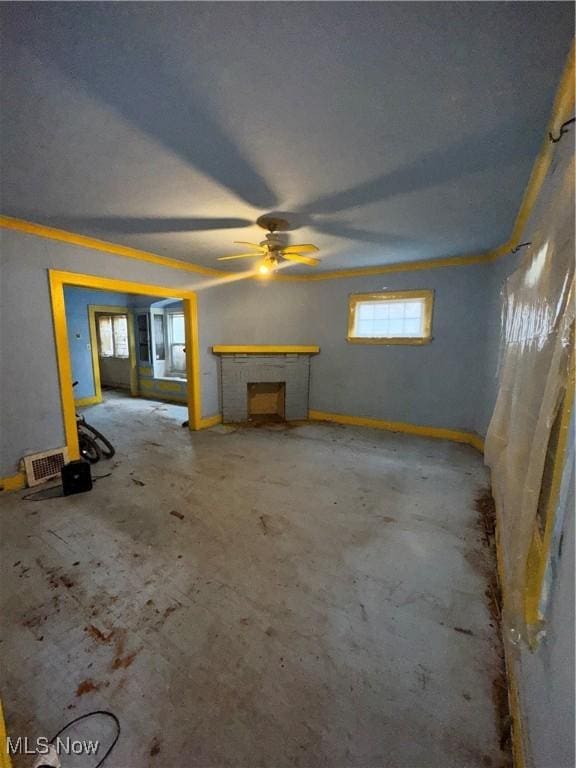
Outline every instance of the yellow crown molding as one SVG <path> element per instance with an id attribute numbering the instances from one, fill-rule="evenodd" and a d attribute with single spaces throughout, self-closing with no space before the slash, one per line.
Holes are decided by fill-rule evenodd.
<path id="1" fill-rule="evenodd" d="M 174 269 L 178 269 L 211 277 L 219 277 L 231 274 L 217 269 L 211 268 L 156 254 L 78 234 L 7 216 L 0 216 L 0 227 L 32 235 L 94 250 L 134 259 Z"/>
<path id="2" fill-rule="evenodd" d="M 214 278 L 241 278 L 244 273 L 226 271 L 148 252 L 51 227 L 8 216 L 0 215 L 0 229 L 7 229 L 86 248 L 155 264 L 161 266 L 195 273 Z M 510 251 L 513 245 L 510 241 L 497 248 L 482 254 L 446 257 L 369 267 L 349 268 L 307 275 L 288 275 L 274 273 L 265 278 L 258 274 L 250 275 L 249 279 L 255 279 L 261 282 L 271 280 L 282 282 L 302 282 L 377 275 L 399 272 L 414 271 L 479 264 L 489 262 Z"/>
<path id="3" fill-rule="evenodd" d="M 364 267 L 344 269 L 307 275 L 294 275 L 274 274 L 273 280 L 283 282 L 304 282 L 372 276 L 400 272 L 408 272 L 450 267 L 463 266 L 486 263 L 494 260 L 502 247 L 482 254 L 431 259 L 369 267 Z"/>
<path id="4" fill-rule="evenodd" d="M 291 345 L 215 345 L 211 348 L 214 354 L 317 354 L 321 349 L 317 346 Z"/>
<path id="5" fill-rule="evenodd" d="M 562 124 L 573 115 L 575 103 L 575 44 L 573 40 L 560 82 L 555 97 L 552 112 L 542 146 L 534 164 L 511 235 L 510 241 L 515 244 L 519 242 L 541 190 L 543 184 L 550 167 L 557 145 L 550 140 L 549 135 L 557 136 Z"/>
<path id="6" fill-rule="evenodd" d="M 323 421 L 354 426 L 359 426 L 416 435 L 438 439 L 444 439 L 470 445 L 482 453 L 484 449 L 484 442 L 480 435 L 473 433 L 450 429 L 417 425 L 409 423 L 388 421 L 372 418 L 355 416 L 311 410 L 309 414 L 309 420 Z"/>

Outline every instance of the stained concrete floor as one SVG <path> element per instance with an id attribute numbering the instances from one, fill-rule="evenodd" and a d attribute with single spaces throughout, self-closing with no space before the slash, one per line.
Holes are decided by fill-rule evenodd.
<path id="1" fill-rule="evenodd" d="M 51 735 L 76 715 L 95 709 L 111 709 L 121 720 L 122 737 L 105 766 L 124 768 L 148 766 L 256 767 L 469 768 L 503 765 L 490 689 L 498 667 L 498 645 L 484 598 L 487 555 L 478 532 L 473 500 L 488 481 L 480 456 L 470 447 L 371 430 L 322 424 L 241 428 L 220 426 L 195 435 L 180 427 L 185 408 L 109 394 L 105 403 L 86 410 L 87 418 L 108 434 L 118 448 L 115 459 L 94 466 L 94 475 L 113 474 L 98 481 L 90 494 L 40 501 L 23 501 L 21 493 L 1 497 L 3 701 L 11 735 Z M 94 766 L 94 758 L 69 758 L 64 766 Z M 16 768 L 30 762 L 16 757 Z"/>

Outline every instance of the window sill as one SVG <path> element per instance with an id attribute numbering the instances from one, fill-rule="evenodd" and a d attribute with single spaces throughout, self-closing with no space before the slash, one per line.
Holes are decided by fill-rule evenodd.
<path id="1" fill-rule="evenodd" d="M 369 344 L 392 345 L 424 345 L 432 342 L 432 337 L 406 338 L 379 338 L 347 337 L 347 342 L 354 344 Z"/>
<path id="2" fill-rule="evenodd" d="M 153 378 L 158 379 L 156 380 L 177 381 L 186 382 L 188 378 L 181 376 L 183 375 L 166 375 L 162 376 L 154 376 Z"/>

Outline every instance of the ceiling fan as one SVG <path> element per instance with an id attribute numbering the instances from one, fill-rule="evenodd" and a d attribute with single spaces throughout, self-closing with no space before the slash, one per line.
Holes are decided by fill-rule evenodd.
<path id="1" fill-rule="evenodd" d="M 286 220 L 270 216 L 262 216 L 257 220 L 257 224 L 264 229 L 268 230 L 265 239 L 258 244 L 244 241 L 233 241 L 238 244 L 249 246 L 252 250 L 241 254 L 221 257 L 217 260 L 224 261 L 248 258 L 257 258 L 261 259 L 258 269 L 261 274 L 269 274 L 284 261 L 293 261 L 311 266 L 315 266 L 320 263 L 319 259 L 304 254 L 319 251 L 317 246 L 310 244 L 303 244 L 289 245 L 285 244 L 276 232 L 288 229 L 289 225 Z"/>

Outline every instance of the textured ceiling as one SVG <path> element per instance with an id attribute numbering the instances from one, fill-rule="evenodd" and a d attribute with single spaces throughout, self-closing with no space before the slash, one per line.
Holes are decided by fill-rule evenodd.
<path id="1" fill-rule="evenodd" d="M 2 3 L 2 213 L 220 268 L 216 256 L 234 254 L 233 240 L 260 240 L 263 233 L 253 223 L 263 212 L 284 211 L 293 226 L 287 241 L 317 243 L 324 270 L 482 252 L 507 240 L 545 129 L 572 35 L 574 14 L 572 3 L 416 3 L 281 3 L 129 3 Z M 251 262 L 233 262 L 225 267 L 246 269 Z"/>

